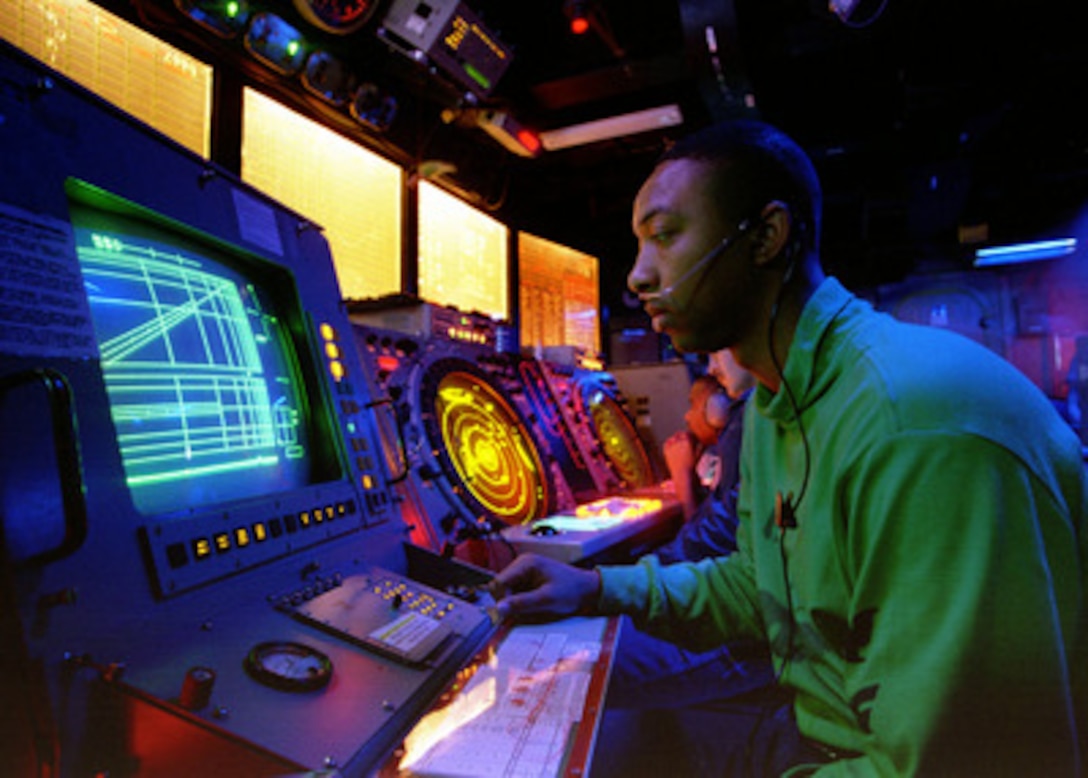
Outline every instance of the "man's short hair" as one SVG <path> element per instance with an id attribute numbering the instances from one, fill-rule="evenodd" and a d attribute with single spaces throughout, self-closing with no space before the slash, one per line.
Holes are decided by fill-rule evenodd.
<path id="1" fill-rule="evenodd" d="M 746 119 L 725 121 L 695 132 L 679 140 L 660 157 L 658 164 L 671 160 L 688 159 L 710 163 L 716 170 L 730 174 L 716 176 L 712 186 L 724 209 L 734 209 L 739 212 L 727 213 L 729 221 L 754 217 L 763 206 L 776 199 L 788 204 L 794 228 L 806 249 L 815 249 L 819 244 L 822 192 L 818 176 L 810 159 L 797 143 L 777 128 L 759 121 Z"/>

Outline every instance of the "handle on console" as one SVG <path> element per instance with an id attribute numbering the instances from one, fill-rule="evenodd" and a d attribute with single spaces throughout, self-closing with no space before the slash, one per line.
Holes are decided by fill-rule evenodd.
<path id="1" fill-rule="evenodd" d="M 82 468 L 72 390 L 68 379 L 60 372 L 51 368 L 36 368 L 0 377 L 0 396 L 17 387 L 40 381 L 46 390 L 49 399 L 54 452 L 60 484 L 65 523 L 65 537 L 57 546 L 32 557 L 39 561 L 49 561 L 69 555 L 81 546 L 87 534 L 87 515 Z"/>
<path id="2" fill-rule="evenodd" d="M 396 451 L 395 455 L 387 453 L 386 460 L 390 484 L 399 483 L 407 478 L 409 471 L 402 425 L 393 399 L 389 397 L 384 397 L 367 403 L 365 407 L 372 411 L 382 442 L 394 446 Z M 384 427 L 382 423 L 383 419 L 377 412 L 378 406 L 388 406 L 395 431 L 395 440 L 389 441 Z"/>

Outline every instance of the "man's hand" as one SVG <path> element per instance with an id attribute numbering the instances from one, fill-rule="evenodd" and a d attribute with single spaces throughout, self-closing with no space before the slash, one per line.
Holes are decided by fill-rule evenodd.
<path id="1" fill-rule="evenodd" d="M 663 445 L 663 455 L 671 477 L 675 480 L 682 478 L 691 479 L 697 458 L 697 445 L 692 436 L 687 430 L 680 430 L 669 437 Z"/>
<path id="2" fill-rule="evenodd" d="M 590 612 L 595 608 L 600 590 L 600 576 L 596 571 L 577 568 L 549 558 L 529 553 L 520 556 L 494 577 L 488 587 L 496 601 L 496 609 L 500 619 L 512 615 L 544 615 L 558 617 Z"/>
<path id="3" fill-rule="evenodd" d="M 685 522 L 691 519 L 697 510 L 695 467 L 698 455 L 696 442 L 690 431 L 682 430 L 670 436 L 663 445 L 663 452 L 666 464 L 671 477 L 677 499 L 680 501 Z"/>

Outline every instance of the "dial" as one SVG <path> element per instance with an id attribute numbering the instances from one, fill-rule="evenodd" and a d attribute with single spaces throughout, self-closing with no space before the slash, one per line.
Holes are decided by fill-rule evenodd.
<path id="1" fill-rule="evenodd" d="M 244 663 L 245 669 L 255 680 L 277 689 L 300 692 L 317 690 L 327 685 L 332 676 L 333 666 L 327 655 L 313 647 L 301 643 L 288 641 L 269 641 L 254 646 L 246 657 Z"/>
<path id="2" fill-rule="evenodd" d="M 359 30 L 370 18 L 377 6 L 377 0 L 294 0 L 294 5 L 308 22 L 325 31 L 336 34 L 348 34 Z"/>

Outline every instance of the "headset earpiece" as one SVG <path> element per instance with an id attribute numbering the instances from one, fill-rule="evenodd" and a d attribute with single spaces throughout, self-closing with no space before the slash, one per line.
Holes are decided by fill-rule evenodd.
<path id="1" fill-rule="evenodd" d="M 730 401 L 724 390 L 718 389 L 710 394 L 707 398 L 704 408 L 705 419 L 708 425 L 719 430 L 724 428 L 727 424 Z"/>

